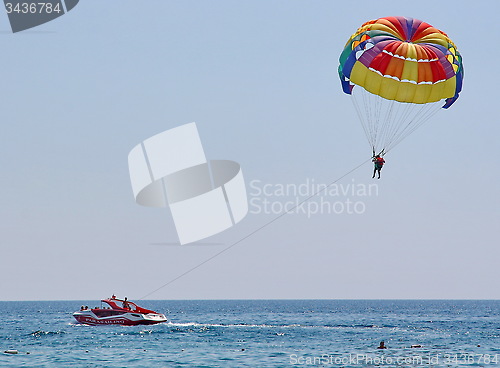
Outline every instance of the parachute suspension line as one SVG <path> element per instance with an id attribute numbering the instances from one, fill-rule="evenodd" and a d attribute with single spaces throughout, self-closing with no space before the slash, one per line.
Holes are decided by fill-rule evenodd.
<path id="1" fill-rule="evenodd" d="M 375 143 L 374 140 L 373 114 L 371 110 L 373 105 L 370 102 L 370 98 L 366 94 L 362 94 L 363 101 L 363 105 L 365 109 L 365 115 L 367 119 L 367 127 L 368 133 L 369 135 L 367 137 L 369 141 L 370 145 L 372 145 Z"/>
<path id="2" fill-rule="evenodd" d="M 353 96 L 351 100 L 352 100 L 353 105 L 355 108 L 356 113 L 364 131 L 366 136 L 368 137 L 367 125 L 365 121 L 364 117 L 361 112 L 360 109 L 359 105 L 355 96 Z"/>
<path id="3" fill-rule="evenodd" d="M 355 108 L 371 149 L 376 154 L 379 152 L 384 154 L 388 152 L 432 117 L 441 108 L 443 101 L 424 104 L 404 103 L 392 100 L 388 100 L 367 91 L 360 86 L 356 86 L 353 90 L 352 97 L 353 103 Z"/>
<path id="4" fill-rule="evenodd" d="M 377 128 L 375 136 L 375 141 L 376 143 L 378 141 L 378 137 L 383 133 L 383 128 L 382 130 L 380 129 L 381 123 L 380 119 L 381 117 L 383 104 L 381 99 L 380 98 L 376 98 L 376 104 L 377 110 L 375 114 L 375 127 Z"/>
<path id="5" fill-rule="evenodd" d="M 274 218 L 246 235 L 235 242 L 199 263 L 195 266 L 190 268 L 184 272 L 140 298 L 137 300 L 141 300 L 155 293 L 165 287 L 173 283 L 184 276 L 192 272 L 242 242 L 278 220 L 288 214 L 291 213 L 302 205 L 318 195 L 324 192 L 333 185 L 361 167 L 372 159 L 368 159 L 356 166 L 327 185 L 322 187 L 315 192 L 290 208 L 286 209 Z"/>
<path id="6" fill-rule="evenodd" d="M 379 143 L 382 149 L 385 149 L 388 135 L 390 137 L 389 133 L 393 128 L 394 122 L 396 121 L 393 117 L 395 113 L 397 117 L 398 106 L 395 102 L 395 101 L 392 100 L 385 103 L 389 105 L 389 106 L 386 110 L 386 115 L 384 116 L 384 120 L 382 130 L 383 134 L 384 133 L 381 138 Z"/>
<path id="7" fill-rule="evenodd" d="M 386 132 L 383 143 L 385 149 L 388 151 L 395 136 L 397 135 L 405 121 L 411 116 L 412 110 L 412 104 L 395 102 L 396 101 L 391 101 L 395 108 L 395 114 L 391 118 L 389 122 L 389 126 L 385 132 Z"/>
<path id="8" fill-rule="evenodd" d="M 368 121 L 370 125 L 370 130 L 371 138 L 375 146 L 376 144 L 377 130 L 377 117 L 376 113 L 377 109 L 377 100 L 373 98 L 370 94 L 366 94 L 363 90 L 363 97 L 364 95 L 366 101 L 365 103 L 371 108 L 370 111 L 370 115 Z"/>
<path id="9" fill-rule="evenodd" d="M 412 119 L 407 120 L 409 116 L 406 116 L 401 120 L 402 122 L 400 130 L 394 136 L 390 144 L 391 146 L 395 142 L 397 142 L 405 138 L 411 131 L 412 127 L 418 123 L 423 110 L 427 109 L 428 106 L 424 104 L 417 105 L 415 104 L 407 104 L 412 107 L 415 112 Z"/>
<path id="10" fill-rule="evenodd" d="M 357 114 L 360 121 L 366 137 L 370 146 L 375 147 L 373 142 L 371 138 L 372 136 L 368 122 L 366 118 L 365 120 L 365 116 L 367 117 L 369 116 L 366 108 L 366 104 L 364 104 L 365 106 L 365 114 L 363 114 L 359 105 L 358 101 L 357 96 L 353 94 L 351 99 L 355 108 Z"/>
<path id="11" fill-rule="evenodd" d="M 394 146 L 398 144 L 406 137 L 415 131 L 419 127 L 427 121 L 439 111 L 440 111 L 442 102 L 438 102 L 433 104 L 428 104 L 422 107 L 418 113 L 414 118 L 412 122 L 409 123 L 397 138 L 394 143 Z"/>
<path id="12" fill-rule="evenodd" d="M 380 106 L 378 99 L 373 99 L 374 95 L 366 93 L 362 94 L 367 97 L 367 101 L 366 102 L 369 107 L 372 107 L 371 112 L 369 119 L 369 121 L 371 129 L 371 135 L 373 143 L 376 147 L 377 141 L 377 136 L 379 132 L 378 126 Z"/>
<path id="13" fill-rule="evenodd" d="M 441 108 L 440 103 L 436 103 L 434 106 L 430 105 L 424 106 L 420 106 L 420 108 L 412 119 L 404 126 L 393 140 L 390 145 L 389 150 L 393 148 L 427 121 L 438 112 Z"/>
<path id="14" fill-rule="evenodd" d="M 387 122 L 387 126 L 385 129 L 384 141 L 382 142 L 385 149 L 387 146 L 389 141 L 393 134 L 393 132 L 396 128 L 396 123 L 401 120 L 401 116 L 404 111 L 399 104 L 395 104 L 394 101 L 391 101 L 391 105 L 394 106 L 393 110 L 394 114 L 391 114 L 390 119 L 389 118 Z"/>
<path id="15" fill-rule="evenodd" d="M 441 110 L 443 101 L 439 101 L 431 104 L 428 104 L 424 107 L 421 108 L 418 114 L 400 133 L 392 143 L 389 149 L 396 147 L 402 140 L 411 134 L 417 129 L 424 124 L 431 118 Z"/>

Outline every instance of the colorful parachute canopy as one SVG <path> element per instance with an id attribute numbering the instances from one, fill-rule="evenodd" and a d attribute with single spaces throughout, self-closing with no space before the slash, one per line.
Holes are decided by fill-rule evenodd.
<path id="1" fill-rule="evenodd" d="M 420 104 L 447 99 L 444 108 L 448 108 L 457 99 L 462 87 L 463 72 L 462 59 L 454 44 L 445 33 L 420 20 L 404 17 L 386 17 L 364 23 L 349 39 L 340 57 L 339 75 L 341 80 L 344 92 L 350 94 L 355 84 L 369 91 L 386 99 Z"/>
<path id="2" fill-rule="evenodd" d="M 462 58 L 455 45 L 445 33 L 422 21 L 406 17 L 386 17 L 364 23 L 349 39 L 340 57 L 339 74 L 344 92 L 351 95 L 368 140 L 374 151 L 387 152 L 427 120 L 442 107 L 446 109 L 456 101 L 462 88 L 463 74 Z"/>

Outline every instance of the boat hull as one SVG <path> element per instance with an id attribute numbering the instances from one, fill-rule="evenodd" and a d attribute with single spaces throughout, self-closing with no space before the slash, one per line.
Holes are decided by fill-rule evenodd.
<path id="1" fill-rule="evenodd" d="M 88 325 L 123 325 L 127 326 L 142 325 L 150 325 L 165 322 L 168 320 L 163 314 L 149 314 L 129 313 L 125 313 L 121 315 L 115 316 L 101 317 L 97 317 L 94 313 L 90 311 L 91 312 L 75 312 L 73 315 L 76 320 L 80 323 Z"/>

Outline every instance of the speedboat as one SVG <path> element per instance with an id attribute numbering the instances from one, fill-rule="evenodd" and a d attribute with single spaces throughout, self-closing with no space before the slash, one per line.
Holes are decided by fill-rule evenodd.
<path id="1" fill-rule="evenodd" d="M 114 295 L 110 298 L 101 300 L 101 307 L 90 309 L 87 307 L 82 306 L 81 310 L 73 313 L 74 318 L 80 323 L 90 325 L 148 325 L 160 323 L 168 321 L 165 315 L 157 312 L 140 307 L 136 304 L 125 299 L 117 299 Z M 102 306 L 104 302 L 109 306 Z M 121 306 L 120 306 L 116 303 L 121 303 Z"/>

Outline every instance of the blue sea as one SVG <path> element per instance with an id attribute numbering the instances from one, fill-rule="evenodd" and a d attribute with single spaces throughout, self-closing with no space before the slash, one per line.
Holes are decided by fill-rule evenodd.
<path id="1" fill-rule="evenodd" d="M 138 305 L 167 314 L 170 322 L 151 326 L 87 326 L 77 324 L 72 315 L 81 305 L 98 306 L 98 301 L 0 302 L 0 367 L 285 367 L 500 367 L 500 301 L 322 300 L 236 300 L 232 301 L 141 301 Z M 19 354 L 5 354 L 7 349 L 15 349 Z M 385 342 L 387 349 L 377 349 L 381 341 Z"/>

